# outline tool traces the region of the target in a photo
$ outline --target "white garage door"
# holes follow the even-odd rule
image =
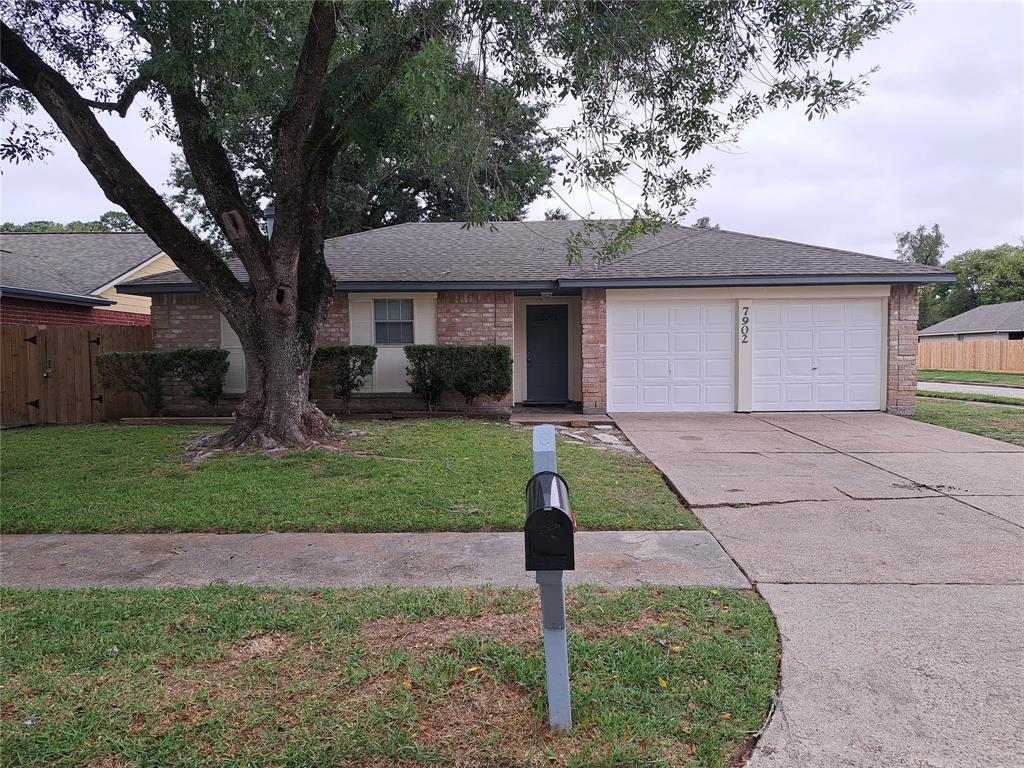
[[[876,410],[881,406],[881,380],[882,306],[878,299],[842,300],[755,302],[752,307],[752,408],[756,411]]]
[[[608,409],[613,412],[710,411],[734,411],[734,302],[696,302],[654,301],[631,303],[609,303],[608,308]]]

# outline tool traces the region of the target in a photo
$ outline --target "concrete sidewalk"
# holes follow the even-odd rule
[[[962,383],[956,383],[929,381],[918,381],[917,390],[950,393],[954,392],[1024,399],[1024,387],[1000,386],[992,386]]]
[[[524,546],[522,533],[435,533],[399,534],[270,533],[266,534],[145,534],[5,535],[0,542],[0,584],[12,588],[136,587],[159,588],[226,583],[273,587],[454,586],[492,585],[532,587],[534,575],[524,572]],[[567,574],[567,583],[591,583],[620,588],[647,583],[745,588],[751,585],[710,534],[703,531],[638,531],[634,532],[584,532],[576,534],[576,570]]]

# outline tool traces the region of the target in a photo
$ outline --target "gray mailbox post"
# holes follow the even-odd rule
[[[527,486],[527,517],[524,529],[525,537],[526,571],[536,571],[536,581],[540,588],[550,725],[553,730],[568,732],[572,729],[571,701],[569,685],[563,570],[574,570],[574,554],[573,537],[576,525],[569,506],[567,485],[557,473],[554,426],[542,425],[533,429],[534,474]]]

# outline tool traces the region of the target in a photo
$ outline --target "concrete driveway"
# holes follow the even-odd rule
[[[1024,766],[1024,608],[1024,448],[879,413],[814,414],[614,415],[625,436],[660,468],[771,605],[778,619],[783,643],[781,697],[751,763],[753,767]]]

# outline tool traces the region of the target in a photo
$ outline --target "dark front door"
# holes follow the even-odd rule
[[[527,382],[527,400],[531,402],[564,402],[568,400],[568,304],[527,304],[526,310]]]

